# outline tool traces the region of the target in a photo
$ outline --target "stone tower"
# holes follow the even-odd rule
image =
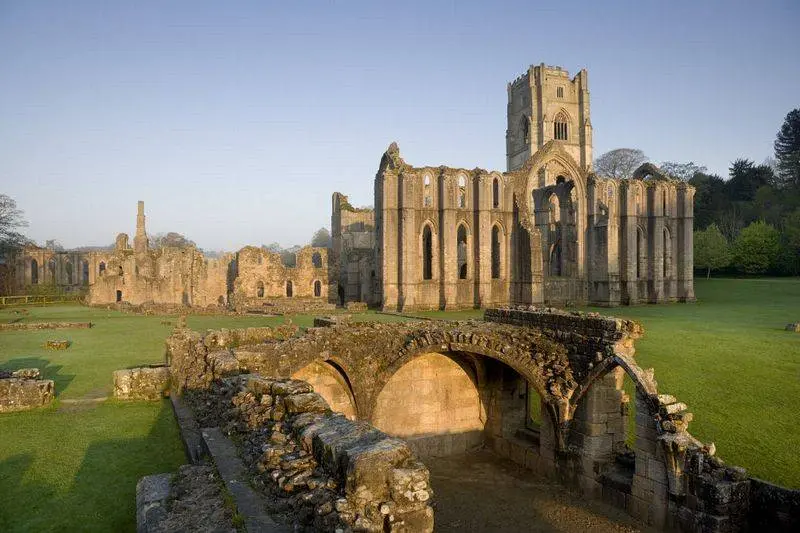
[[[589,169],[592,161],[592,133],[587,72],[584,68],[573,79],[569,79],[569,73],[560,67],[541,64],[529,67],[528,71],[508,85],[507,129],[506,136],[507,170],[512,171],[521,168],[531,155],[551,140],[555,139],[564,143],[564,147],[583,169]]]
[[[144,254],[148,251],[148,239],[145,228],[144,201],[138,201],[137,223],[136,228],[136,233],[134,239],[134,250],[137,255]]]

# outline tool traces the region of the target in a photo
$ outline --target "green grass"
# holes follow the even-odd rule
[[[796,454],[800,436],[795,403],[800,394],[800,334],[784,331],[785,324],[800,320],[800,278],[786,279],[740,280],[728,279],[696,280],[695,285],[698,302],[690,304],[653,305],[593,310],[639,321],[645,328],[644,337],[636,342],[636,359],[643,368],[653,367],[660,392],[674,395],[688,406],[695,416],[689,427],[691,433],[704,442],[714,442],[719,456],[728,463],[743,466],[753,475],[789,487],[800,488],[800,455]]]
[[[124,404],[111,401],[102,404],[80,405],[66,405],[33,411],[0,415],[0,513],[0,531],[8,532],[81,531],[135,531],[135,487],[138,479],[145,475],[176,470],[185,460],[176,425],[168,402]]]
[[[31,308],[23,321],[92,321],[96,326],[90,329],[35,330],[0,333],[0,368],[39,367],[46,378],[55,380],[58,402],[49,408],[0,416],[0,531],[135,531],[135,485],[141,476],[174,470],[186,461],[173,414],[167,401],[122,403],[111,400],[100,403],[68,403],[60,400],[108,397],[112,390],[112,372],[117,369],[163,361],[165,340],[173,326],[160,324],[164,319],[176,323],[176,317],[141,316],[71,305]],[[197,329],[273,325],[283,322],[283,318],[188,316],[188,326]],[[63,351],[44,350],[43,345],[47,339],[64,339],[72,341],[70,348]],[[0,320],[4,323],[19,317],[12,310],[2,310]]]

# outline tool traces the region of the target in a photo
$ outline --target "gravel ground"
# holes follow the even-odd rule
[[[426,458],[422,460],[428,466],[434,491],[435,527],[436,532],[604,532],[626,532],[653,531],[634,520],[623,511],[599,502],[589,502],[559,485],[523,469],[514,463],[483,450],[444,458]]]

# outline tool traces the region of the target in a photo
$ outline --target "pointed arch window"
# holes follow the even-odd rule
[[[466,199],[467,195],[466,188],[466,179],[463,175],[458,177],[458,207],[464,209],[462,208],[466,208]]]
[[[467,235],[467,227],[462,223],[458,228],[457,235],[457,251],[458,273],[458,278],[463,280],[468,279],[468,258]]]
[[[315,280],[314,282],[313,289],[315,298],[316,297],[321,297],[321,283],[319,280]]]
[[[529,120],[527,116],[523,115],[521,119],[520,124],[521,138],[525,144],[529,143],[530,139],[530,129]]]
[[[263,298],[264,296],[264,283],[260,280],[257,284],[257,297],[259,298]]]
[[[500,186],[498,178],[494,178],[492,186],[492,199],[493,197],[492,207],[496,209],[500,207]]]
[[[289,297],[293,297],[293,286],[292,281],[288,280],[286,283],[286,296]]]
[[[557,140],[568,140],[568,119],[565,113],[559,112],[555,119],[554,124],[554,138]]]
[[[492,279],[501,279],[501,235],[499,226],[495,225],[492,229],[491,240],[491,275]]]
[[[428,208],[432,206],[431,181],[431,177],[429,175],[425,175],[423,179],[423,185],[424,207]]]
[[[106,265],[105,262],[100,261],[99,266],[98,273],[100,274],[104,273],[106,269]]]
[[[39,274],[38,263],[36,259],[32,259],[30,264],[31,274],[31,284],[38,284]]]
[[[422,237],[423,272],[423,280],[431,280],[433,277],[433,254],[432,231],[430,225],[426,224],[424,227]]]

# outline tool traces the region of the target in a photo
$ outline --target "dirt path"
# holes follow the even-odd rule
[[[598,502],[587,502],[554,482],[539,477],[511,462],[500,458],[486,450],[451,457],[423,459],[430,470],[435,496],[435,531],[440,532],[627,532],[651,531],[620,510]]]

